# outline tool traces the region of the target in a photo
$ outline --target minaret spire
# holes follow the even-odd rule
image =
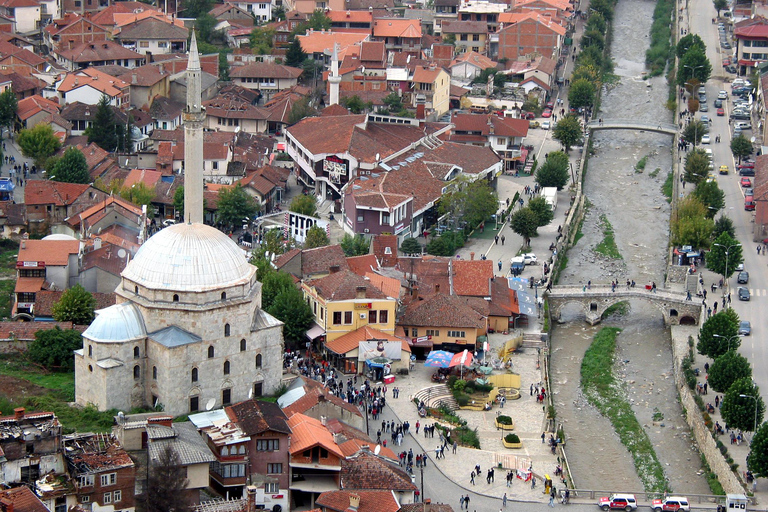
[[[203,127],[206,115],[202,103],[202,82],[200,62],[194,30],[191,39],[188,63],[186,71],[187,91],[187,104],[183,114],[185,135],[184,190],[184,219],[186,223],[203,223]]]
[[[337,46],[335,42],[331,59],[331,70],[328,78],[330,86],[329,97],[329,105],[339,104],[339,93],[341,78],[339,75],[339,68]]]

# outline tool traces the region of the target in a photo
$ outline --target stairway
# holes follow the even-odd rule
[[[437,384],[439,385],[429,386],[418,391],[412,396],[420,402],[424,402],[428,408],[437,408],[443,405],[452,411],[457,410],[459,407],[448,386],[444,384]]]

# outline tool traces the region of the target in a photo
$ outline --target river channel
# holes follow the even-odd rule
[[[672,166],[672,138],[666,135],[623,131],[602,131],[595,134],[593,145],[595,153],[590,159],[583,189],[590,204],[582,229],[583,236],[568,254],[568,267],[561,277],[561,284],[607,283],[615,279],[622,283],[634,279],[639,287],[652,280],[661,286],[664,281],[670,207],[660,188]],[[701,472],[701,464],[682,414],[674,384],[669,333],[658,310],[644,301],[631,301],[629,315],[604,320],[601,326],[612,325],[623,329],[618,341],[616,373],[626,384],[627,395],[641,424],[645,426],[673,490],[678,493],[709,494],[709,488]],[[577,488],[642,491],[643,485],[636,473],[631,456],[618,438],[610,422],[585,401],[580,390],[580,366],[583,355],[600,326],[590,327],[577,307],[568,307],[562,313],[563,324],[554,326],[552,342],[552,383],[559,421],[563,422],[567,438],[567,452]],[[655,4],[653,0],[619,0],[615,13],[612,55],[618,80],[603,90],[600,116],[604,119],[629,119],[651,123],[672,121],[672,116],[665,106],[668,90],[664,77],[643,80],[649,29]],[[602,218],[612,225],[622,260],[609,260],[595,253],[592,249],[603,240]],[[635,166],[644,156],[648,156],[644,172],[636,172]],[[664,416],[662,422],[653,423],[653,417],[656,412]]]

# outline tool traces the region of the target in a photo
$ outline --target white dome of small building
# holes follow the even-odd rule
[[[96,318],[83,333],[83,337],[94,342],[111,343],[109,342],[120,343],[143,339],[147,334],[142,316],[137,307],[131,303],[121,303],[96,311]]]
[[[77,238],[74,237],[69,235],[63,234],[50,234],[41,239],[44,240],[56,240],[73,241],[77,241]]]
[[[177,224],[161,230],[146,241],[141,247],[134,258],[126,267],[122,274],[123,279],[148,289],[187,292],[201,292],[248,284],[255,275],[256,268],[247,261],[245,254],[228,236],[213,227],[202,224]]]

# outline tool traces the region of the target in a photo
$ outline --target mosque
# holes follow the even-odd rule
[[[203,223],[203,130],[205,115],[201,97],[201,70],[196,40],[193,33],[187,70],[187,104],[184,112],[185,146],[185,223],[164,228],[146,241],[122,273],[121,282],[116,290],[117,304],[98,311],[94,321],[83,334],[83,348],[75,352],[76,402],[81,405],[93,404],[101,410],[115,409],[126,411],[136,407],[159,406],[169,414],[180,415],[221,406],[274,392],[281,382],[283,345],[282,323],[261,309],[261,284],[256,279],[256,268],[250,264],[237,244],[220,231]]]

